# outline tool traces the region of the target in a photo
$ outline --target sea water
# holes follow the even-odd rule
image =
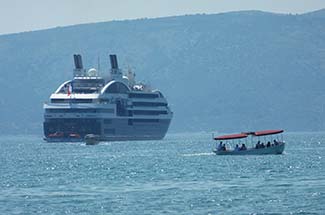
[[[210,133],[169,134],[164,140],[156,141],[104,142],[94,146],[88,146],[83,143],[45,143],[40,136],[1,136],[0,141],[0,214],[325,214],[325,133],[287,133],[284,137],[287,144],[283,155],[249,156],[216,156],[211,152],[215,145]]]

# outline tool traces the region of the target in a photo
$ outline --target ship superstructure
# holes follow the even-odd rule
[[[135,82],[135,74],[129,70],[124,76],[121,69],[119,69],[116,55],[110,55],[111,69],[107,75],[99,76],[95,69],[84,70],[81,55],[77,54],[74,57],[75,68],[73,72],[73,79],[65,82],[50,96],[50,101],[44,104],[44,133],[46,141],[80,141],[88,134],[99,135],[100,139],[109,141],[126,140],[152,140],[161,139],[165,136],[172,118],[173,114],[169,107],[166,99],[161,92],[157,90],[153,90],[147,85]]]

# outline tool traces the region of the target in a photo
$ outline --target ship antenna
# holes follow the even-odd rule
[[[98,56],[98,77],[100,73],[100,56]]]

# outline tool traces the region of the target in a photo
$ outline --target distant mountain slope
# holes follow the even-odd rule
[[[193,15],[153,19],[145,19],[129,21],[119,21],[62,27],[46,30],[0,36],[0,87],[0,112],[1,118],[0,133],[42,133],[42,103],[48,100],[49,95],[64,81],[71,78],[73,66],[72,55],[76,53],[82,53],[85,65],[89,68],[97,65],[98,56],[100,55],[102,72],[108,72],[108,53],[117,53],[121,67],[130,66],[135,69],[138,80],[145,80],[161,90],[168,98],[175,115],[170,131],[199,131],[204,130],[235,131],[269,128],[283,128],[289,130],[325,130],[325,20],[324,11],[299,15],[287,15],[267,13],[256,11],[245,11],[210,15]]]

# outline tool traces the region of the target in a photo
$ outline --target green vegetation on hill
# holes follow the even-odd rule
[[[71,56],[76,52],[83,55],[84,65],[88,68],[97,67],[98,55],[101,59],[101,73],[108,72],[109,64],[108,53],[116,53],[122,69],[131,66],[136,73],[138,80],[144,80],[161,90],[167,98],[175,114],[170,131],[234,131],[270,128],[283,128],[288,130],[307,131],[325,130],[325,10],[302,15],[287,15],[267,13],[256,11],[237,12],[212,15],[194,15],[153,19],[145,19],[129,21],[119,21],[63,27],[53,29],[0,36],[0,85],[2,89],[0,93],[0,134],[13,133],[41,133],[43,113],[42,104],[63,81],[72,78],[73,61]]]

